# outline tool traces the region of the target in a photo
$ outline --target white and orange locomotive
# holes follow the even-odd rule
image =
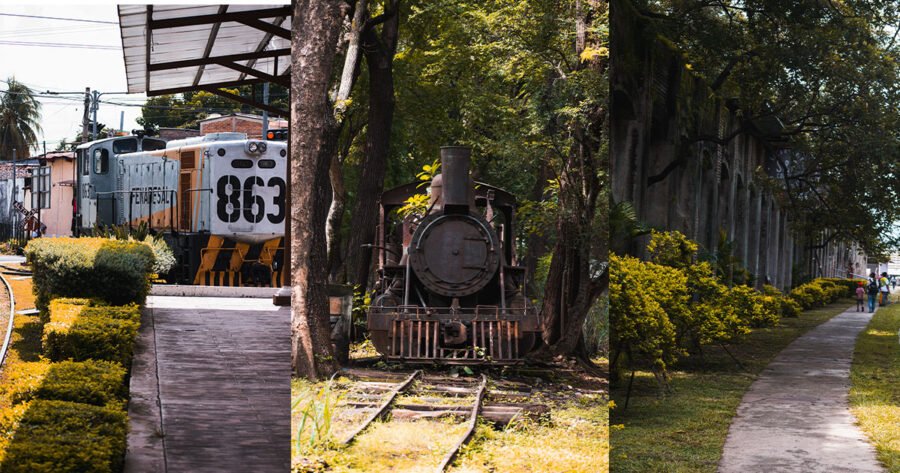
[[[168,278],[173,282],[193,284],[234,286],[249,285],[281,287],[281,268],[286,207],[286,187],[287,157],[286,143],[277,141],[248,140],[244,133],[220,133],[168,142],[140,135],[110,138],[83,144],[76,149],[76,204],[74,210],[73,233],[90,234],[96,227],[146,225],[152,233],[161,233],[175,253],[178,263]]]

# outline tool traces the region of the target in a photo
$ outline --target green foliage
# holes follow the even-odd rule
[[[150,288],[149,278],[154,262],[153,253],[148,246],[141,243],[95,238],[42,238],[30,241],[26,248],[26,255],[33,267],[33,279],[37,307],[43,310],[53,297],[78,297],[99,298],[112,304],[143,303]]]
[[[10,78],[6,81],[7,87],[5,93],[0,94],[0,160],[12,161],[13,157],[13,149],[16,149],[16,157],[21,160],[30,156],[30,151],[37,146],[37,135],[41,132],[40,119],[41,104],[35,96],[32,90],[14,78]]]
[[[118,473],[122,469],[126,445],[127,420],[125,412],[118,408],[96,406],[73,402],[49,400],[35,400],[27,404],[27,408],[19,421],[8,446],[0,468],[5,473]]]
[[[611,370],[614,377],[625,369],[636,369],[649,366],[663,382],[666,378],[665,369],[688,351],[701,349],[703,345],[732,343],[739,340],[755,327],[777,326],[785,307],[794,308],[793,302],[783,297],[776,288],[767,287],[764,294],[746,285],[728,286],[719,281],[710,262],[697,262],[698,245],[678,232],[653,232],[647,249],[652,261],[648,262],[629,257],[612,256],[610,271],[610,316]]]
[[[45,324],[42,344],[45,356],[54,361],[70,360],[81,361],[90,359],[115,361],[126,367],[130,367],[134,341],[139,327],[139,310],[134,306],[128,307],[85,307],[78,313],[67,311],[61,314],[51,311],[49,323]]]
[[[158,275],[162,275],[168,273],[175,265],[176,259],[173,251],[160,233],[154,236],[149,236],[140,241],[149,246],[153,253],[154,257],[152,272]]]
[[[897,129],[900,125],[897,80],[900,70],[894,33],[900,17],[896,2],[820,2],[816,0],[758,0],[753,2],[682,0],[640,0],[622,3],[633,7],[647,42],[617,52],[628,58],[651,41],[662,38],[684,57],[683,66],[710,86],[709,95],[734,100],[740,108],[740,120],[748,125],[775,118],[784,125],[783,136],[790,137],[790,151],[773,155],[779,178],[758,180],[779,195],[784,209],[792,214],[792,228],[817,246],[827,229],[829,240],[834,237],[859,242],[869,256],[887,252],[888,244],[898,240],[892,229],[900,214],[897,206],[887,204],[896,200],[897,186],[890,178],[898,167]],[[698,120],[685,119],[682,132],[688,135],[697,135]],[[685,103],[683,115],[695,114],[697,108]],[[631,78],[634,71],[626,69],[622,74]],[[691,94],[682,94],[681,100],[690,100]],[[640,66],[633,60],[630,69]]]
[[[848,290],[850,284],[842,282],[838,285],[832,280],[820,278],[797,287],[793,288],[789,294],[789,298],[805,310],[826,305],[833,302],[842,297],[849,297]]]
[[[295,439],[294,450],[299,453],[332,442],[331,428],[336,406],[344,396],[332,392],[331,382],[329,381],[316,392],[308,391],[292,399],[292,413],[299,414],[299,419]]]
[[[676,231],[668,232],[662,232],[655,230],[651,230],[651,240],[647,247],[647,251],[650,255],[650,259],[655,263],[676,268],[685,268],[690,266],[694,263],[699,246],[681,233]]]
[[[119,364],[114,362],[89,360],[80,362],[65,361],[57,363],[35,362],[17,364],[14,372],[10,373],[7,384],[13,392],[11,398],[14,404],[38,399],[68,401],[88,404],[123,408],[127,390],[125,382],[126,370]]]
[[[97,237],[105,238],[123,241],[134,241],[146,244],[152,250],[154,257],[154,261],[152,271],[155,274],[160,275],[168,273],[175,264],[176,260],[173,251],[166,242],[161,233],[155,235],[151,235],[148,223],[142,220],[137,226],[121,225],[95,226],[93,230],[93,235]]]
[[[676,269],[641,261],[634,257],[610,255],[610,290],[609,294],[610,314],[610,344],[613,350],[611,361],[613,370],[621,364],[650,366],[655,372],[665,372],[667,366],[675,361],[680,353],[676,339],[676,328],[672,320],[686,313],[689,299],[686,275]]]
[[[587,352],[592,356],[597,355],[604,356],[608,356],[609,352],[609,301],[607,297],[601,296],[590,310],[585,320],[583,331],[583,335]]]

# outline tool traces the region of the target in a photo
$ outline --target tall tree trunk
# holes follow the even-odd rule
[[[345,3],[339,0],[297,0],[294,4],[292,23],[292,86],[291,123],[291,207],[292,321],[292,370],[297,375],[312,379],[330,374],[336,368],[331,347],[325,266],[326,260],[326,244],[323,232],[331,195],[328,177],[329,163],[336,141],[336,125],[328,99],[328,94]]]
[[[346,194],[343,175],[343,158],[347,155],[358,130],[354,128],[352,123],[346,123],[353,118],[348,116],[347,108],[349,104],[348,99],[359,75],[360,51],[360,40],[368,13],[367,0],[357,0],[351,22],[346,54],[340,81],[335,99],[335,116],[341,129],[349,128],[348,135],[340,154],[333,157],[330,165],[329,176],[332,189],[332,200],[326,223],[327,254],[328,258],[327,268],[329,280],[343,284],[344,280],[337,280],[341,258],[340,252],[341,244],[340,229],[345,208]]]
[[[597,274],[592,262],[606,259],[608,233],[596,225],[597,201],[602,189],[597,169],[609,161],[602,156],[601,138],[605,131],[605,110],[600,106],[588,113],[586,121],[576,121],[571,124],[573,143],[564,159],[559,181],[560,211],[557,224],[558,235],[554,248],[541,311],[544,347],[536,356],[574,354],[583,335],[583,327],[589,311],[608,284],[608,271]],[[576,27],[575,54],[580,58],[587,44],[586,33],[590,19],[581,0],[575,0]],[[591,67],[601,74],[601,65],[595,60],[581,60],[575,70]]]
[[[353,284],[359,285],[361,290],[367,289],[371,262],[372,250],[362,246],[374,243],[378,214],[378,205],[383,186],[389,147],[394,107],[393,60],[397,44],[399,21],[399,0],[392,0],[390,9],[385,15],[380,37],[375,32],[371,25],[364,29],[362,39],[369,77],[369,100],[368,123],[364,156],[351,226],[354,230],[351,235],[348,256]]]

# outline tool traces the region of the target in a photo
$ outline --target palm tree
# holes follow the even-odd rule
[[[37,133],[41,132],[40,119],[40,113],[41,105],[34,96],[31,89],[11,77],[7,80],[8,88],[5,92],[0,91],[0,160],[10,160],[13,156],[13,149],[15,147],[18,159],[30,156],[30,151],[37,143]]]

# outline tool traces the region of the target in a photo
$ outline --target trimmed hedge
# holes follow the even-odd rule
[[[33,268],[33,281],[37,308],[46,310],[51,299],[58,297],[72,297],[99,298],[113,305],[144,302],[150,287],[150,277],[154,262],[154,255],[150,248],[143,243],[96,238],[42,238],[31,240],[25,248],[25,253]]]
[[[99,307],[76,306],[65,304],[54,304],[47,324],[44,325],[43,344],[44,355],[53,361],[61,361],[65,360],[82,361],[89,359],[115,361],[125,367],[130,367],[133,353],[133,346],[139,327],[140,312],[135,305],[120,307],[103,306]]]
[[[855,280],[836,280],[842,282],[838,283],[833,279],[820,278],[796,287],[791,290],[788,297],[805,310],[826,305],[835,302],[842,297],[850,297],[851,295],[848,290],[850,285],[843,281],[849,281],[855,285]]]
[[[122,471],[126,446],[127,416],[121,409],[65,401],[35,400],[28,404],[8,445],[0,470],[6,473],[74,473],[78,472],[115,473]]]
[[[15,370],[9,374],[7,385],[11,386],[11,399],[14,404],[30,401],[35,399],[68,401],[103,406],[124,408],[127,389],[125,382],[126,370],[117,362],[88,360],[81,362],[64,361],[58,363],[36,362],[18,364]]]
[[[47,310],[41,310],[40,315],[41,324],[47,324],[50,320],[50,314],[54,313],[57,320],[75,320],[80,314],[83,309],[91,305],[92,301],[88,299],[80,298],[58,298],[51,301]]]

